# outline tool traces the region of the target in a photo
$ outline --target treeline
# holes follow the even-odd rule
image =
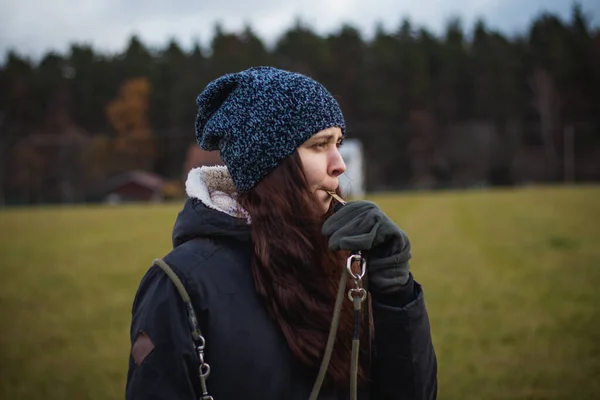
[[[510,36],[491,30],[481,21],[467,31],[458,20],[449,21],[443,35],[436,36],[404,19],[393,32],[379,28],[372,39],[366,40],[356,28],[346,25],[330,35],[319,35],[300,21],[280,36],[271,49],[248,27],[241,32],[226,32],[217,25],[209,49],[196,45],[187,52],[174,40],[164,48],[150,49],[135,35],[121,54],[104,54],[87,45],[73,44],[67,54],[48,53],[37,63],[11,51],[0,69],[0,156],[3,169],[0,178],[0,201],[15,203],[54,201],[79,201],[87,199],[99,183],[117,173],[134,169],[150,170],[170,179],[181,179],[188,147],[194,142],[195,97],[209,81],[221,75],[258,65],[271,65],[308,74],[325,84],[337,97],[346,116],[350,136],[361,140],[365,150],[368,189],[457,187],[543,182],[600,180],[600,66],[600,30],[590,25],[582,9],[575,4],[567,21],[551,14],[539,14],[524,35]]]

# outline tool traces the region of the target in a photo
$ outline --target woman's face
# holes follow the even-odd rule
[[[332,198],[326,191],[335,191],[339,185],[338,177],[346,171],[346,166],[339,152],[339,147],[342,142],[342,133],[341,129],[337,127],[333,127],[318,132],[301,145],[297,150],[303,165],[303,169],[311,191],[315,196],[318,202],[323,205],[324,212],[328,211]]]

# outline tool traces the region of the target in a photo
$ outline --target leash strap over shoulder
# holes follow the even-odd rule
[[[326,347],[318,375],[308,400],[317,400],[321,388],[329,365],[336,338],[341,310],[349,274],[353,277],[356,287],[347,292],[348,298],[353,302],[355,315],[355,326],[352,346],[350,388],[350,395],[352,400],[357,399],[357,382],[359,343],[359,317],[362,303],[366,296],[366,290],[361,287],[361,280],[365,273],[365,259],[359,254],[348,257],[347,268],[343,269],[340,280]],[[200,362],[199,373],[202,393],[199,400],[215,400],[208,394],[206,382],[210,373],[210,365],[204,361],[205,340],[200,330],[190,297],[183,283],[170,266],[161,259],[155,259],[153,263],[162,269],[175,285],[185,305],[188,315],[188,320],[195,349]],[[361,274],[353,273],[351,266],[353,261],[359,261],[361,265]]]
[[[191,302],[191,299],[180,279],[169,265],[163,259],[155,259],[153,263],[163,270],[165,273],[172,281],[176,287],[183,301],[187,311],[188,317],[188,321],[191,331],[193,343],[200,362],[199,371],[199,375],[202,393],[198,400],[214,400],[213,397],[208,394],[206,382],[210,373],[210,366],[206,363],[204,359],[205,339],[202,334],[198,324],[196,315]]]
[[[315,400],[317,399],[328,368],[336,337],[339,321],[340,314],[343,303],[348,275],[348,272],[344,269],[341,276],[338,288],[334,310],[327,342],[324,354],[318,375],[312,390],[309,400]]]
[[[341,310],[344,297],[346,293],[346,285],[349,274],[351,275],[355,284],[355,288],[350,289],[347,293],[349,300],[353,302],[354,310],[354,328],[352,346],[350,380],[350,400],[357,400],[358,372],[358,363],[360,344],[359,336],[361,307],[367,295],[367,291],[362,286],[362,279],[365,275],[366,269],[366,261],[359,252],[348,257],[346,268],[343,269],[339,285],[329,334],[324,354],[318,375],[309,398],[309,400],[317,400],[320,390],[328,368],[336,338]],[[360,272],[355,274],[352,270],[352,263],[357,260],[360,264]]]

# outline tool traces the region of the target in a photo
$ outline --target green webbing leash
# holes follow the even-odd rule
[[[350,380],[350,400],[357,400],[358,372],[358,362],[360,346],[360,317],[361,307],[367,295],[366,290],[361,286],[362,280],[366,271],[366,261],[359,252],[348,257],[346,266],[343,270],[339,285],[329,334],[324,354],[318,375],[312,390],[309,400],[316,400],[320,391],[326,372],[328,368],[336,337],[339,321],[348,275],[352,275],[356,287],[351,289],[347,292],[348,298],[353,302],[354,308],[354,328],[352,344]],[[361,270],[360,274],[354,274],[351,268],[353,261],[359,261],[361,266]]]
[[[352,275],[355,282],[356,288],[350,289],[347,293],[349,299],[354,303],[354,333],[352,343],[350,389],[351,400],[357,400],[357,387],[358,361],[360,345],[359,336],[361,306],[366,297],[367,293],[365,289],[361,287],[361,280],[365,273],[366,262],[359,253],[349,257],[347,261],[347,267],[343,269],[338,288],[330,330],[324,354],[318,375],[308,400],[317,400],[321,388],[329,365],[336,338],[341,310],[345,292],[348,275]],[[205,340],[200,330],[190,297],[181,281],[169,265],[161,259],[155,259],[153,263],[163,270],[175,285],[187,309],[189,323],[196,351],[200,361],[199,374],[202,392],[200,400],[215,400],[208,394],[206,381],[210,373],[210,366],[204,360]],[[354,260],[361,261],[361,274],[354,274],[350,268]]]
[[[188,315],[188,321],[191,331],[195,349],[197,353],[200,362],[199,371],[199,375],[202,393],[199,400],[214,400],[213,397],[208,394],[206,382],[210,373],[210,366],[204,360],[204,356],[205,340],[200,330],[190,297],[181,281],[169,265],[161,259],[155,259],[152,263],[163,270],[172,281],[176,287],[186,307]]]
[[[312,390],[309,400],[316,400],[320,391],[328,367],[335,342],[339,322],[339,318],[344,297],[348,273],[344,268],[339,283],[339,285],[335,305],[328,338],[324,354],[318,375]]]

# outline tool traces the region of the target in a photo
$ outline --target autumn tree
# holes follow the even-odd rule
[[[110,102],[106,108],[106,115],[116,135],[113,144],[114,153],[117,158],[117,166],[118,170],[138,169],[151,170],[156,154],[156,145],[148,119],[148,113],[150,90],[150,84],[147,78],[133,78],[123,83],[116,98]]]

